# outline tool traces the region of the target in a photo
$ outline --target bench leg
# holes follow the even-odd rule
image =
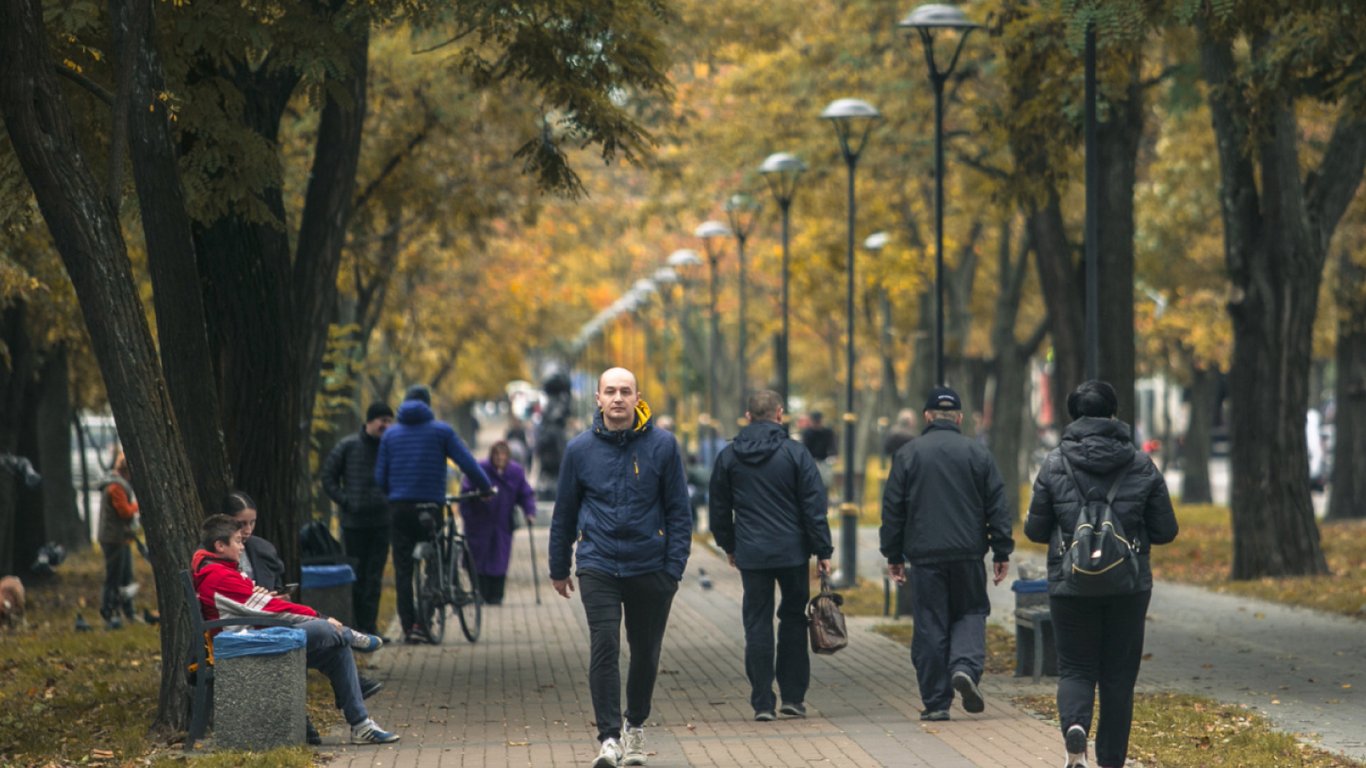
[[[209,707],[213,704],[207,681],[198,680],[192,693],[191,718],[186,740],[185,749],[189,751],[194,749],[196,742],[202,740],[207,729],[207,723],[209,715]]]
[[[1045,652],[1044,648],[1043,627],[1044,622],[1040,621],[1033,622],[1034,637],[1033,682],[1037,683],[1041,681]]]

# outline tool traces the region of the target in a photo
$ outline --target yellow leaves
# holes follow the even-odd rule
[[[81,73],[84,71],[82,67],[74,61],[68,58],[62,60],[63,66],[72,71],[77,73]]]

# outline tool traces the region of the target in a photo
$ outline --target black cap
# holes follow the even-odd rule
[[[947,387],[937,387],[932,389],[924,407],[924,411],[956,411],[961,410],[961,400],[955,391]]]
[[[368,422],[379,418],[386,417],[392,418],[394,414],[393,410],[384,402],[374,402],[369,405],[366,412],[365,421]]]
[[[429,388],[423,384],[415,384],[408,387],[405,393],[404,400],[420,400],[429,406],[431,403],[431,396]]]

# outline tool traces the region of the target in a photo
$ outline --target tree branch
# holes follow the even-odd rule
[[[59,75],[64,77],[79,85],[84,89],[112,108],[114,104],[114,95],[109,90],[87,77],[62,65],[54,65],[55,72]]]

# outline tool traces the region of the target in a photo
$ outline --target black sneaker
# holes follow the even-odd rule
[[[1085,766],[1085,758],[1087,749],[1088,735],[1086,729],[1079,724],[1072,724],[1065,733],[1065,747],[1069,766]]]
[[[806,709],[803,703],[791,702],[785,702],[780,706],[779,711],[782,715],[799,718],[804,718],[807,714]]]
[[[920,720],[925,721],[937,722],[950,720],[950,713],[946,710],[926,710],[921,712],[920,716]]]
[[[358,675],[358,681],[361,693],[363,699],[368,699],[378,692],[384,687],[382,682]]]
[[[976,714],[984,711],[984,700],[978,687],[970,675],[962,671],[956,671],[952,677],[952,686],[959,695],[963,707],[967,712]]]
[[[425,628],[419,625],[413,625],[408,631],[405,637],[406,644],[430,644],[430,637]]]
[[[760,711],[755,713],[754,720],[758,722],[770,722],[776,720],[776,714],[770,710]]]
[[[306,743],[311,746],[318,746],[322,744],[322,740],[320,734],[310,720],[306,719]]]

